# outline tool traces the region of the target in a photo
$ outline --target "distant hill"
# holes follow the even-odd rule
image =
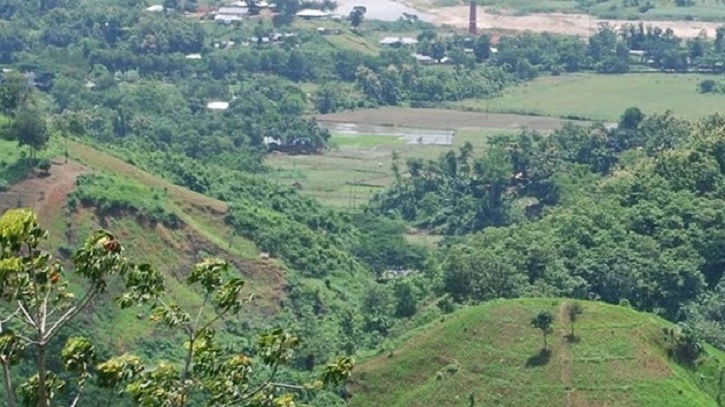
[[[640,313],[628,308],[593,302],[582,302],[584,310],[575,326],[576,340],[568,340],[569,326],[563,306],[565,299],[526,299],[522,300],[500,300],[461,310],[421,329],[396,349],[359,364],[349,387],[352,393],[351,406],[425,407],[468,406],[556,407],[569,406],[718,406],[720,372],[725,355],[708,345],[698,367],[685,367],[674,362],[667,356],[662,328],[671,327],[670,323],[650,314]],[[549,355],[541,353],[542,339],[540,332],[530,326],[531,317],[541,310],[548,310],[555,316],[554,331],[549,337]]]

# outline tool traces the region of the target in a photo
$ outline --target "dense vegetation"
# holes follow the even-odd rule
[[[296,24],[292,15],[304,5],[294,0],[278,1],[274,19],[251,15],[248,24],[223,26],[183,15],[179,2],[165,2],[167,12],[147,13],[141,0],[13,1],[0,4],[0,62],[5,68],[0,89],[0,136],[19,145],[21,153],[3,158],[0,189],[6,189],[34,167],[46,173],[53,166],[38,153],[52,143],[51,156],[68,153],[69,138],[122,158],[125,162],[216,201],[213,210],[198,202],[178,201],[168,187],[158,188],[106,167],[79,177],[62,216],[67,228],[60,252],[69,258],[72,240],[96,221],[134,218],[145,233],[192,234],[188,229],[222,244],[149,249],[167,256],[166,275],[184,306],[204,302],[201,290],[180,289],[183,264],[172,259],[175,250],[189,257],[206,257],[210,249],[235,255],[235,243],[251,242],[252,258],[263,257],[284,269],[281,293],[273,298],[281,312],[262,316],[265,325],[242,320],[220,326],[218,340],[227,347],[252,352],[250,338],[274,326],[286,326],[303,338],[279,372],[287,381],[306,382],[337,354],[364,355],[387,349],[395,338],[465,304],[500,298],[547,296],[583,298],[626,304],[687,324],[697,343],[703,338],[724,349],[725,343],[722,220],[719,212],[725,192],[724,119],[716,116],[695,124],[668,113],[645,115],[636,108],[627,110],[616,127],[568,125],[548,135],[529,131],[492,137],[483,152],[468,145],[434,159],[393,159],[395,182],[372,201],[365,212],[346,213],[324,207],[290,187],[269,182],[264,159],[269,154],[325,154],[331,135],[308,114],[387,105],[427,106],[466,99],[493,97],[510,85],[542,75],[586,71],[613,73],[642,70],[722,72],[725,50],[724,29],[713,39],[679,40],[671,31],[632,25],[618,31],[604,25],[589,40],[545,34],[503,35],[495,45],[487,33],[476,37],[443,34],[410,17],[391,23],[368,22],[359,8],[351,19],[352,31],[341,24],[345,38],[371,45],[365,33],[420,32],[416,51],[433,59],[429,66],[418,61],[408,46],[385,48],[340,46],[319,34],[313,25]],[[172,367],[154,370],[184,380],[176,369],[185,356],[164,336],[145,329],[135,346],[154,363],[169,358]],[[404,239],[409,228],[448,236],[439,247],[427,250]],[[331,388],[301,397],[315,406],[339,406],[346,392]],[[134,326],[144,316],[119,317],[107,308],[91,310]],[[24,377],[35,351],[30,349],[11,376]],[[116,397],[96,383],[88,387],[100,401]],[[201,226],[190,213],[208,211],[215,220]],[[104,357],[112,357],[111,338],[97,344]],[[99,337],[88,321],[69,327]],[[701,92],[716,92],[718,83],[700,85]],[[150,395],[134,386],[136,402]],[[212,228],[231,232],[226,236],[207,233]],[[188,318],[166,312],[163,319]],[[194,11],[196,2],[186,1],[183,6]]]

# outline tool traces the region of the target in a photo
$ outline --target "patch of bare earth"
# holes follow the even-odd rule
[[[48,175],[34,169],[28,178],[14,185],[7,191],[0,194],[0,211],[19,206],[32,208],[37,214],[39,219],[42,223],[47,223],[64,207],[69,193],[75,189],[77,177],[87,171],[86,167],[74,161],[69,161],[65,163],[63,158],[53,159]]]
[[[600,19],[584,14],[544,13],[535,13],[524,15],[516,15],[494,12],[485,9],[479,8],[477,17],[479,29],[486,30],[519,31],[548,32],[567,35],[588,36],[595,31],[600,23],[608,23],[614,26],[619,27],[625,24],[638,24],[638,21]],[[657,26],[664,29],[671,28],[677,36],[687,38],[695,38],[704,30],[708,37],[715,37],[715,31],[722,23],[717,23],[690,21],[644,21],[645,25]],[[449,25],[462,28],[469,26],[469,6],[457,6],[428,10],[427,12],[433,15],[434,23]]]

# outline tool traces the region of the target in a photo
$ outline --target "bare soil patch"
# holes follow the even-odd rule
[[[52,165],[48,175],[34,169],[29,178],[14,185],[7,191],[0,194],[0,211],[19,206],[32,208],[36,213],[42,223],[50,222],[54,215],[60,211],[65,205],[68,194],[75,189],[77,177],[88,170],[82,165],[73,161],[65,163],[63,158],[52,159]]]
[[[394,107],[390,108],[369,109],[315,116],[316,120],[331,122],[356,123],[381,126],[399,126],[415,128],[444,129],[479,128],[514,129],[524,127],[546,131],[558,129],[565,123],[576,121],[547,117],[507,114],[468,112],[444,109],[420,109]]]
[[[501,13],[494,13],[479,7],[477,18],[479,29],[488,30],[548,32],[567,35],[588,36],[595,31],[600,23],[608,23],[617,27],[627,24],[639,24],[639,21],[601,19],[584,14],[544,13],[535,13],[524,15],[516,15]],[[677,36],[687,38],[696,38],[702,30],[706,31],[708,37],[714,37],[716,28],[723,24],[719,23],[692,21],[644,21],[644,25],[651,25],[660,27],[664,29],[671,28]],[[469,19],[469,6],[457,6],[427,10],[433,17],[433,21],[438,24],[444,24],[462,28],[468,27]]]

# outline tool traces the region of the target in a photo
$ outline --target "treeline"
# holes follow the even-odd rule
[[[645,116],[635,108],[626,110],[616,128],[567,126],[545,138],[531,132],[493,138],[487,151],[476,157],[468,146],[457,153],[446,153],[438,160],[408,162],[405,171],[401,168],[394,186],[374,200],[370,210],[406,220],[441,233],[466,234],[443,242],[436,261],[429,265],[434,293],[447,294],[457,302],[476,302],[502,297],[541,296],[585,298],[625,304],[688,324],[708,341],[725,347],[725,323],[721,312],[725,269],[722,208],[725,191],[725,142],[722,137],[725,118],[716,115],[694,123],[666,114]]]
[[[695,38],[686,40],[675,35],[672,29],[665,29],[640,22],[639,24],[626,24],[618,28],[607,24],[600,24],[595,34],[584,40],[578,37],[541,33],[526,32],[521,34],[501,36],[497,44],[493,45],[488,33],[473,39],[465,36],[441,37],[432,31],[425,32],[419,36],[419,50],[439,61],[447,57],[455,64],[472,68],[478,63],[485,62],[493,66],[501,67],[505,72],[514,74],[518,79],[530,79],[541,73],[555,74],[588,70],[604,73],[624,73],[634,69],[652,69],[682,72],[692,69],[717,73],[725,71],[725,27],[718,28],[714,38],[710,38],[704,33]]]

